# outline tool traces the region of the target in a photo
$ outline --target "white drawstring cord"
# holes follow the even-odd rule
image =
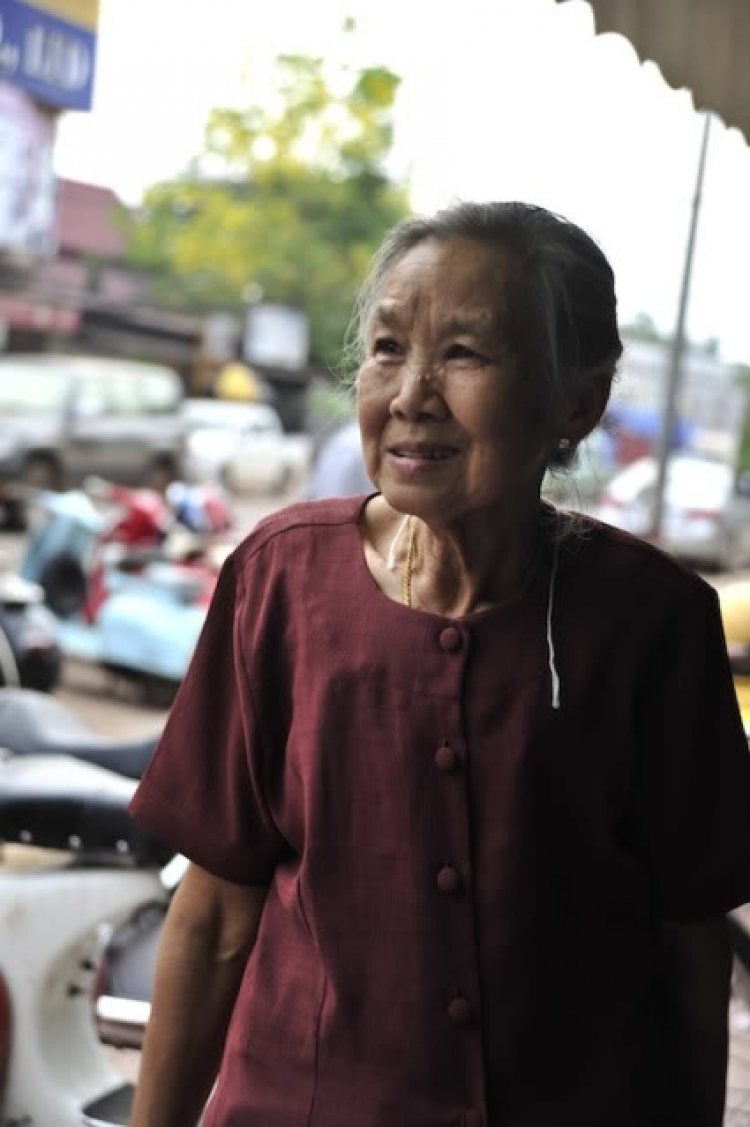
[[[394,537],[390,547],[387,559],[387,566],[390,571],[396,570],[396,548],[401,537],[408,524],[410,518],[408,514],[400,524]]]
[[[552,708],[556,710],[560,708],[560,681],[555,662],[555,651],[552,627],[552,618],[554,602],[555,584],[558,565],[559,551],[559,543],[555,540],[554,551],[549,590],[547,616],[547,643],[552,692]]]

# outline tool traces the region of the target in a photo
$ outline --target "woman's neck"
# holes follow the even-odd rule
[[[403,538],[401,556],[403,569],[408,569],[412,606],[449,617],[458,617],[513,600],[521,596],[533,578],[540,547],[540,507],[538,501],[519,510],[476,515],[451,525],[440,525],[415,517],[411,518],[412,549],[410,567],[407,558],[407,537]]]

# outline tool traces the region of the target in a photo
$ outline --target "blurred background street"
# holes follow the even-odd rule
[[[71,660],[64,664],[56,695],[105,736],[136,736],[147,735],[160,729],[167,712],[167,707],[145,703],[138,689],[110,676],[102,670],[86,662]],[[293,503],[299,492],[299,486],[280,496],[259,496],[241,501],[234,506],[234,538],[238,540],[253,528],[257,521],[284,504]],[[0,532],[0,566],[13,571],[20,569],[25,549],[26,539],[24,533]]]

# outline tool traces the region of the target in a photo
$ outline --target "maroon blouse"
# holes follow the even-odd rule
[[[547,629],[552,548],[523,599],[454,621],[400,605],[380,591],[366,566],[357,525],[366,500],[360,497],[294,506],[262,522],[228,559],[204,631],[155,758],[132,803],[135,816],[201,866],[236,883],[271,883],[256,944],[241,987],[207,1124],[214,1127],[631,1127],[672,1122],[659,1111],[662,1095],[675,1110],[667,1072],[669,1014],[662,992],[658,918],[687,921],[718,915],[750,898],[750,764],[728,667],[716,597],[710,586],[656,550],[600,524],[560,548],[550,623],[561,705],[553,709]]]

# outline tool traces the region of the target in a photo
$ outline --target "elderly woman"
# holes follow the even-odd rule
[[[568,461],[603,413],[620,350],[612,272],[603,254],[581,229],[538,207],[504,203],[460,206],[397,227],[383,243],[358,308],[362,348],[356,390],[366,464],[377,494],[297,505],[264,520],[228,560],[191,667],[133,807],[135,815],[193,862],[168,915],[134,1121],[137,1127],[191,1127],[216,1081],[205,1122],[212,1127],[653,1127],[721,1123],[730,963],[722,915],[750,896],[750,763],[733,693],[715,595],[705,583],[654,548],[603,525],[562,515],[539,502],[544,470]]]

